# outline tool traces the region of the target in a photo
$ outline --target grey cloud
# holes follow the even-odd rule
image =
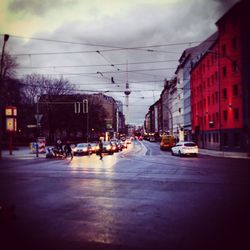
[[[29,13],[41,16],[45,15],[43,14],[45,13],[52,8],[56,8],[57,7],[61,8],[62,6],[69,5],[70,5],[77,2],[76,1],[70,0],[52,0],[54,1],[48,0],[42,0],[44,1],[38,0],[11,0],[8,7],[10,11],[15,12],[22,12]]]
[[[105,16],[101,16],[97,9],[93,9],[93,15],[99,16],[96,21],[87,23],[73,22],[67,22],[67,19],[53,34],[34,34],[34,37],[41,37],[59,40],[98,44],[104,44],[113,46],[128,47],[145,46],[155,44],[164,44],[185,42],[200,41],[204,40],[216,31],[215,22],[237,1],[231,0],[226,2],[217,0],[203,1],[191,0],[181,4],[171,5],[142,5],[134,6],[129,13],[120,13],[113,17]],[[149,105],[153,104],[162,89],[163,81],[165,77],[170,78],[174,73],[180,56],[183,50],[190,46],[196,45],[188,43],[182,46],[175,46],[152,48],[156,50],[174,52],[172,53],[152,53],[143,51],[127,50],[116,52],[106,52],[102,54],[113,64],[129,62],[165,60],[174,59],[176,62],[151,65],[129,65],[129,69],[161,68],[172,67],[172,70],[168,70],[136,73],[129,73],[129,82],[146,80],[152,82],[130,85],[132,92],[130,96],[131,110],[131,122],[141,123]],[[104,58],[96,53],[88,53],[90,54],[64,55],[57,56],[26,57],[26,63],[33,66],[38,65],[76,65],[107,64]],[[97,50],[105,49],[99,45],[98,47],[68,44],[62,44],[33,41],[21,46],[23,51],[31,52],[54,51]],[[126,80],[126,74],[120,74],[106,74],[104,79],[99,75],[92,75],[92,77],[69,77],[70,82],[78,84],[86,84],[96,82],[106,82],[106,84],[93,86],[89,84],[82,87],[84,89],[115,90],[120,88],[111,85],[109,80],[112,75],[123,87]],[[78,72],[116,71],[111,67],[98,67],[96,68],[81,68],[61,70],[57,69],[45,70],[39,73]],[[19,6],[17,9],[29,10],[28,1],[16,1],[11,3],[26,3],[26,6]],[[123,93],[113,93],[112,96],[124,101]],[[45,1],[44,7],[48,8],[50,1]],[[38,11],[38,5],[33,5],[33,11]],[[155,89],[155,92],[146,92],[147,89]],[[122,70],[126,70],[126,66],[120,66]],[[136,89],[141,89],[141,92],[132,91]],[[53,5],[60,4],[58,0]],[[155,84],[154,80],[161,81]],[[133,103],[139,106],[132,106]],[[145,96],[145,100],[140,98]]]

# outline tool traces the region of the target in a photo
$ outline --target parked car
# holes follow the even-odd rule
[[[115,144],[116,150],[115,148],[115,152],[117,152],[121,151],[123,147],[122,146],[121,141],[117,139],[111,139],[110,141],[114,146]]]
[[[131,138],[127,138],[126,141],[127,144],[131,144],[132,143]]]
[[[76,155],[88,155],[92,153],[91,146],[87,143],[79,143],[79,145],[78,143],[74,149],[73,147],[73,154]]]
[[[197,143],[184,141],[182,142],[178,142],[175,146],[171,148],[171,151],[172,155],[177,155],[181,157],[183,155],[192,155],[197,156],[198,154],[198,146],[195,144]]]
[[[89,143],[89,144],[91,148],[91,153],[96,153],[96,152],[99,148],[98,143],[97,143],[91,142],[93,143]]]
[[[127,148],[128,146],[126,140],[121,140],[122,149],[123,148]]]

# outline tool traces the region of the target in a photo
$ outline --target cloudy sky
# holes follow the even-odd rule
[[[9,34],[10,38],[6,46],[6,52],[16,56],[19,66],[16,77],[21,78],[27,74],[36,73],[44,74],[53,77],[66,77],[82,93],[103,92],[126,104],[124,92],[127,79],[131,90],[129,98],[129,114],[126,120],[132,124],[142,124],[150,105],[157,101],[162,90],[165,78],[169,79],[173,76],[180,57],[184,49],[197,45],[216,31],[215,23],[237,0],[88,0],[0,0],[0,45],[2,46],[3,34]],[[114,83],[110,82],[113,76]]]

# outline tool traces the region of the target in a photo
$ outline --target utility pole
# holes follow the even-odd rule
[[[6,43],[8,40],[10,35],[6,34],[4,36],[4,41],[2,49],[1,59],[0,70],[0,160],[2,157],[2,148],[3,130],[2,124],[3,122],[3,104],[2,100],[3,96],[2,94],[3,80],[4,76],[3,76],[4,58],[4,52]]]

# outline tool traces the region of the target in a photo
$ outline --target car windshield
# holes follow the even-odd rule
[[[192,147],[196,146],[196,144],[191,142],[189,143],[184,143],[184,146]]]
[[[77,147],[87,147],[87,144],[86,144],[80,143],[82,144],[77,144]]]
[[[110,145],[110,142],[103,142],[103,145]]]

